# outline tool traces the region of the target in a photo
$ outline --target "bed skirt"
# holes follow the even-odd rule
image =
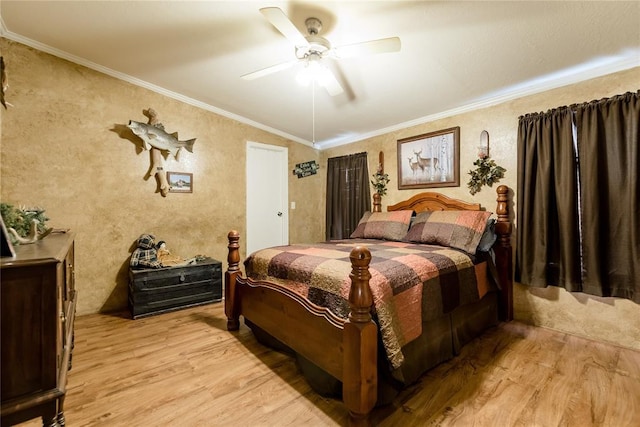
[[[388,363],[382,343],[379,341],[378,352],[378,396],[377,405],[390,404],[399,391],[415,382],[429,369],[456,356],[463,346],[481,334],[487,329],[498,324],[498,293],[490,292],[479,301],[456,308],[451,312],[435,319],[423,322],[422,335],[404,346],[402,350],[405,355],[405,362],[400,368],[392,371]],[[342,382],[321,369],[246,319],[245,324],[250,328],[260,343],[279,351],[287,353],[296,358],[299,368],[314,391],[323,396],[340,398],[342,394]]]

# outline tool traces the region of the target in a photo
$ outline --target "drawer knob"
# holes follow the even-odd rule
[[[179,278],[180,280],[180,282],[184,282],[185,280],[185,278],[184,273],[181,273]]]

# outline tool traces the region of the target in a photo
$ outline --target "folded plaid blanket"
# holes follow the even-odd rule
[[[391,366],[395,369],[401,366],[405,359],[400,348],[422,334],[422,321],[433,319],[451,311],[458,306],[479,300],[483,292],[478,289],[472,257],[462,251],[442,246],[367,239],[350,239],[307,245],[292,245],[268,248],[255,252],[245,260],[246,275],[256,280],[266,280],[287,286],[316,304],[328,308],[339,317],[347,319],[350,309],[348,301],[351,266],[349,255],[354,246],[365,246],[370,250],[372,257],[369,269],[371,276],[370,284],[374,301],[374,318],[378,323],[383,343]]]

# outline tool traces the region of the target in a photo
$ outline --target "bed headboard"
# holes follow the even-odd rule
[[[495,229],[498,238],[493,247],[498,275],[501,286],[500,299],[500,319],[505,320],[513,320],[513,299],[512,258],[511,237],[512,227],[509,210],[509,188],[503,184],[496,188],[497,198],[497,205],[495,211],[497,217]],[[429,210],[482,210],[479,204],[470,203],[448,197],[442,194],[431,192],[425,192],[416,195],[407,200],[387,207],[387,211],[412,210],[419,212]],[[381,212],[380,198],[378,196],[378,203],[374,200],[374,211]]]
[[[470,203],[448,197],[442,194],[433,192],[425,192],[416,195],[407,200],[387,207],[387,211],[408,210],[413,210],[417,212],[443,210],[481,210],[480,204],[474,203]]]

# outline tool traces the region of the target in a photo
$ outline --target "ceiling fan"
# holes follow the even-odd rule
[[[306,73],[301,75],[302,79],[316,81],[326,89],[331,96],[338,95],[344,91],[334,74],[322,61],[326,56],[338,59],[348,58],[378,53],[395,52],[399,51],[401,46],[400,39],[396,37],[373,40],[333,48],[328,40],[319,35],[322,28],[322,23],[319,19],[312,17],[306,19],[305,24],[308,33],[306,37],[299,31],[282,10],[276,7],[268,7],[259,9],[267,20],[287,38],[294,45],[295,59],[240,76],[244,79],[252,80],[286,69],[300,62],[304,64]]]

